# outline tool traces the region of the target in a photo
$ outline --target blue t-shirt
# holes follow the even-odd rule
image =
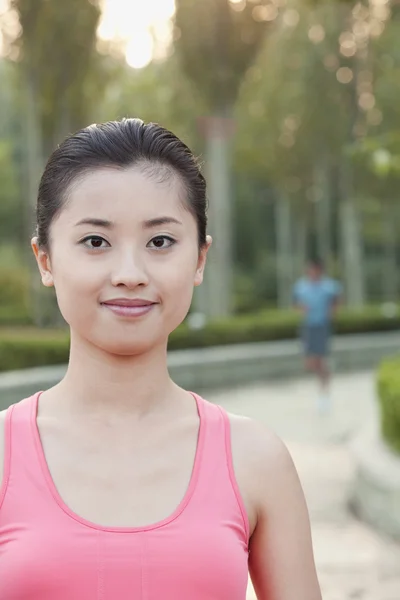
[[[307,325],[324,325],[329,323],[331,319],[331,308],[333,304],[342,293],[342,285],[337,281],[327,277],[323,277],[318,280],[313,280],[306,278],[301,279],[294,285],[294,299],[296,303],[306,307],[306,311],[304,320]]]

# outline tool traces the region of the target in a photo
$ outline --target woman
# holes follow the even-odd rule
[[[87,127],[64,141],[50,157],[40,183],[37,207],[37,236],[31,241],[44,286],[55,287],[59,308],[71,331],[70,359],[66,376],[57,386],[19,402],[1,414],[0,531],[0,600],[245,600],[249,567],[258,600],[317,600],[321,598],[314,565],[307,509],[295,469],[283,442],[251,420],[233,415],[172,383],[167,370],[167,342],[169,334],[184,320],[190,305],[194,286],[201,284],[211,239],[206,235],[206,183],[189,149],[175,135],[159,126],[132,119]]]

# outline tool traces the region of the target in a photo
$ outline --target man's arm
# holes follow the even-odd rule
[[[299,281],[294,285],[292,295],[293,304],[295,308],[300,314],[305,315],[307,311],[307,307],[301,301],[300,287],[300,283]]]
[[[334,282],[334,289],[332,302],[331,307],[331,317],[335,317],[339,308],[343,305],[343,289],[342,285],[338,282]]]

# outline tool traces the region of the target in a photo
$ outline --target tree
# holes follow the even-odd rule
[[[192,115],[201,110],[199,99],[192,95],[189,83],[181,70],[175,54],[161,61],[154,61],[142,69],[134,70],[126,65],[120,68],[108,86],[103,100],[98,106],[95,117],[102,121],[127,116],[136,116],[147,122],[157,122],[173,131],[198,153],[200,150],[199,135]]]
[[[19,69],[20,109],[25,118],[23,126],[25,169],[27,186],[26,195],[26,229],[30,232],[40,174],[43,169],[44,157],[49,155],[59,141],[69,133],[87,124],[92,107],[100,98],[105,85],[105,72],[102,58],[96,50],[97,30],[100,14],[100,0],[10,0],[10,11],[17,15],[20,27],[17,37],[8,31],[4,31],[10,58],[16,61]],[[36,324],[43,324],[45,317],[38,279],[35,275],[32,280],[33,284],[33,311]]]
[[[351,305],[360,305],[364,302],[363,247],[361,224],[361,201],[356,195],[352,162],[347,151],[354,142],[376,128],[379,112],[374,97],[374,80],[370,66],[373,48],[379,41],[385,29],[385,9],[375,15],[373,6],[362,10],[351,3],[321,2],[311,10],[303,5],[293,5],[284,12],[281,20],[268,40],[242,89],[236,112],[241,115],[236,152],[236,170],[250,172],[274,186],[279,202],[286,203],[290,198],[290,211],[279,205],[278,209],[281,254],[278,258],[278,279],[288,282],[293,268],[290,257],[304,255],[304,228],[308,230],[309,246],[314,245],[333,267],[337,267],[337,262],[328,259],[342,252],[341,268],[346,282],[347,299]],[[393,110],[395,93],[388,95],[386,86],[385,98]],[[281,295],[285,304],[290,296],[287,291]],[[289,219],[292,214],[295,226],[291,231]],[[342,233],[340,242],[337,235],[339,229]]]
[[[312,12],[304,6],[296,5],[284,12],[275,29],[265,42],[259,57],[243,85],[236,110],[241,116],[235,156],[235,167],[238,172],[251,172],[275,188],[276,274],[278,286],[278,301],[281,306],[291,305],[291,287],[294,278],[303,270],[310,247],[315,246],[328,262],[333,252],[333,240],[330,234],[332,217],[331,196],[331,170],[343,142],[345,128],[342,107],[345,91],[336,78],[336,69],[332,70],[326,60],[330,50],[329,34],[321,25],[316,29],[323,16],[328,23],[332,22],[332,6]]]
[[[263,42],[268,22],[273,21],[277,15],[277,8],[263,0],[177,0],[175,20],[175,46],[185,73],[194,86],[194,93],[201,97],[211,117],[202,122],[206,143],[206,155],[210,203],[209,211],[211,232],[214,236],[214,246],[209,262],[205,283],[208,301],[204,302],[203,311],[214,317],[226,316],[231,312],[233,295],[232,278],[233,273],[231,232],[232,228],[231,215],[232,200],[230,187],[229,132],[233,109],[243,77],[253,62]]]
[[[3,59],[0,63],[0,186],[0,247],[4,242],[9,243],[15,240],[21,241],[22,235],[21,202],[20,204],[21,194],[17,161],[19,150],[17,140],[17,121],[14,109],[15,97],[13,88],[14,70],[10,64]]]
[[[94,101],[100,96],[105,83],[104,78],[103,61],[96,49],[98,24],[101,13],[100,8],[100,0],[70,0],[66,2],[59,0],[11,0],[11,9],[18,14],[20,26],[20,34],[11,42],[21,68],[21,73],[25,84],[37,107],[38,124],[41,131],[43,143],[43,151],[47,155],[64,136],[87,123]]]
[[[10,241],[16,238],[20,238],[19,207],[18,199],[19,193],[17,179],[17,174],[12,154],[12,145],[10,141],[6,140],[0,140],[0,239],[3,244],[5,240]]]

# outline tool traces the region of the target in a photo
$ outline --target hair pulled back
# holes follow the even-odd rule
[[[207,216],[206,183],[196,159],[188,147],[170,131],[155,123],[145,124],[142,120],[135,118],[127,118],[122,120],[91,125],[66,138],[55,150],[49,158],[40,182],[36,212],[38,245],[45,248],[49,248],[49,233],[51,224],[62,209],[72,185],[86,174],[100,168],[126,168],[137,165],[152,177],[177,175],[183,184],[188,208],[195,218],[197,223],[199,248],[204,247],[206,239]]]

